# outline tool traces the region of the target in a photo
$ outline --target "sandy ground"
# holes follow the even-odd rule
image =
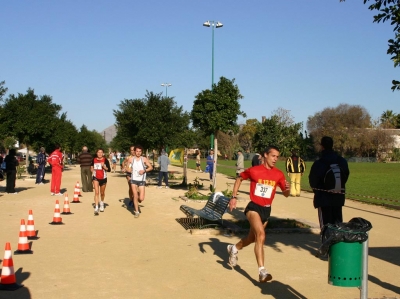
[[[361,298],[358,288],[335,287],[327,283],[328,262],[315,257],[314,253],[319,246],[319,236],[315,234],[281,233],[268,233],[265,246],[266,266],[274,278],[271,282],[263,284],[258,282],[258,273],[252,245],[239,252],[238,266],[233,270],[227,263],[226,245],[239,241],[239,236],[209,235],[191,235],[175,219],[185,217],[178,207],[183,204],[201,208],[204,204],[191,202],[185,203],[178,198],[185,190],[158,189],[154,186],[147,187],[145,200],[142,204],[140,217],[136,219],[127,207],[127,182],[120,173],[111,173],[107,187],[105,212],[95,217],[92,209],[93,193],[82,193],[81,204],[70,204],[72,215],[62,215],[63,225],[51,226],[56,197],[50,195],[49,184],[37,186],[30,179],[17,181],[18,195],[0,194],[0,260],[3,259],[4,243],[11,242],[12,251],[17,249],[20,220],[28,218],[28,210],[32,208],[39,239],[32,241],[33,255],[13,255],[14,267],[18,284],[24,284],[23,288],[13,292],[0,291],[0,298],[34,299],[67,298],[287,298]],[[369,298],[400,298],[400,237],[398,230],[400,223],[400,212],[348,201],[344,209],[345,222],[354,217],[363,217],[373,224],[369,244]],[[311,194],[305,193],[299,198],[276,196],[271,215],[282,218],[295,218],[317,226],[317,214],[313,207]],[[80,166],[68,168],[63,172],[62,187],[72,201],[74,185],[80,179]],[[223,218],[240,218],[248,197],[248,183],[243,183],[241,190],[238,209]],[[189,169],[188,183],[198,176],[208,186],[207,174],[198,174]],[[226,183],[233,183],[232,179],[218,175],[218,189],[226,189]],[[182,173],[182,168],[172,167],[170,169]],[[59,197],[61,208],[64,197]],[[4,180],[0,185],[4,193]]]

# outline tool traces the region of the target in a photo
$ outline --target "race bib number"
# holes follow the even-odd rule
[[[264,198],[268,198],[267,199],[271,198],[272,193],[273,189],[273,186],[257,183],[256,186],[254,193],[254,195]]]
[[[101,163],[94,163],[94,170],[101,170],[102,168]]]

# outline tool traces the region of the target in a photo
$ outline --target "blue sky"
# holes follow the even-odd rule
[[[391,79],[400,79],[399,69],[394,68],[387,51],[387,40],[393,37],[391,25],[372,23],[374,13],[360,0],[351,0],[341,3],[337,0],[279,0],[229,0],[197,1],[193,0],[97,1],[54,1],[50,0],[20,1],[0,0],[0,81],[5,80],[10,94],[25,93],[30,86],[39,95],[51,95],[55,103],[61,104],[68,117],[78,128],[83,125],[100,132],[115,122],[113,111],[123,99],[143,98],[147,90],[166,93],[160,83],[172,83],[167,92],[187,111],[191,110],[196,94],[211,86],[211,60],[212,30],[201,25],[208,20],[221,21],[224,26],[215,30],[215,56],[214,77],[216,82],[222,76],[235,79],[244,98],[241,105],[248,118],[268,117],[279,107],[290,110],[296,122],[303,122],[305,129],[307,118],[327,107],[334,107],[341,103],[364,106],[373,118],[378,118],[383,111],[390,110],[400,114],[400,93],[390,91]],[[239,122],[244,123],[246,119],[240,118]]]

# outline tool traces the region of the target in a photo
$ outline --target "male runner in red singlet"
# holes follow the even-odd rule
[[[250,202],[247,206],[244,212],[250,224],[250,231],[247,237],[243,238],[235,245],[228,245],[229,260],[230,266],[237,266],[237,255],[238,251],[254,242],[255,246],[254,250],[259,270],[259,282],[267,282],[273,278],[267,271],[264,266],[264,250],[263,246],[265,241],[265,230],[271,211],[271,207],[275,194],[277,185],[282,190],[285,197],[288,197],[290,193],[289,184],[285,179],[283,172],[276,168],[275,165],[279,156],[279,148],[272,146],[268,146],[263,153],[264,160],[263,164],[246,169],[236,180],[233,189],[233,195],[229,203],[229,207],[231,211],[236,207],[236,196],[242,181],[250,178]]]

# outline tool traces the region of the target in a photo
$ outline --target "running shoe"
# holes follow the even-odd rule
[[[259,281],[262,282],[266,282],[271,280],[272,278],[272,276],[268,273],[267,273],[266,269],[262,269],[259,274]]]
[[[140,215],[140,213],[136,211],[134,211],[134,218],[138,218]]]
[[[56,196],[62,196],[63,194],[59,192],[60,193],[53,194]]]
[[[237,264],[238,259],[237,254],[239,252],[233,253],[232,249],[234,245],[229,245],[228,244],[227,249],[229,256],[229,264],[233,267],[235,267]]]
[[[161,189],[163,187],[161,186],[157,186],[157,189]]]
[[[51,193],[51,196],[54,196],[55,194],[56,193]]]
[[[94,215],[99,215],[99,211],[98,208],[95,208],[94,211]]]
[[[169,189],[169,186],[164,187],[167,189]]]
[[[100,212],[104,212],[104,204],[100,204]]]

